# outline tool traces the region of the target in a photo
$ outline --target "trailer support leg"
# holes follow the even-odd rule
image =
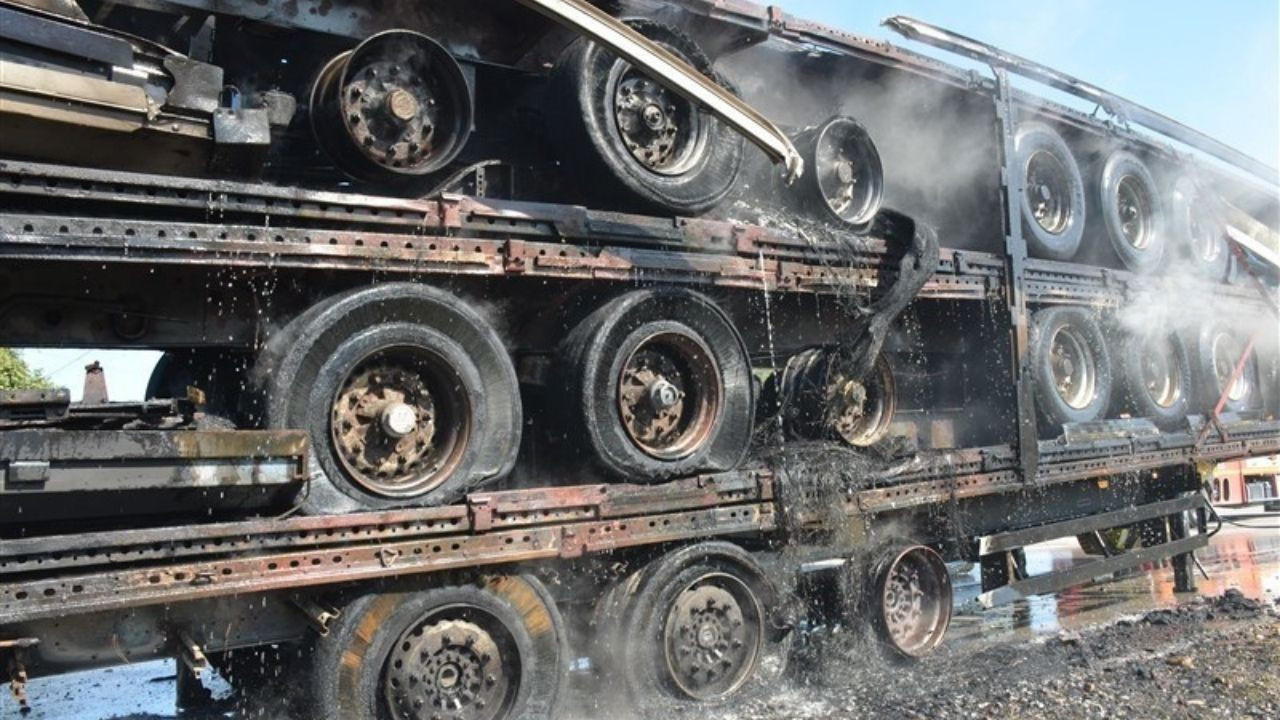
[[[1197,591],[1196,579],[1194,573],[1196,564],[1193,551],[1173,556],[1172,561],[1174,573],[1174,590],[1178,593],[1193,593]],[[1188,527],[1187,516],[1185,512],[1181,512],[1169,518],[1169,527],[1171,539],[1175,541],[1188,537]]]
[[[981,556],[980,561],[981,587],[984,592],[990,591],[1008,584],[1011,578],[1009,556],[1009,552],[999,552]]]

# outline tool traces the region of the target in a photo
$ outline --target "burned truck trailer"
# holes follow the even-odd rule
[[[995,605],[1170,557],[1182,588],[1217,519],[1204,492],[1214,463],[1279,452],[1275,171],[1165,117],[1063,74],[915,19],[890,18],[891,30],[990,67],[981,73],[744,2],[368,2],[364,0],[0,0],[0,346],[161,349],[143,401],[121,403],[54,390],[0,391],[0,662],[21,705],[28,678],[148,658],[178,657],[180,702],[202,703],[200,675],[212,667],[246,693],[283,679],[302,691],[305,718],[554,718],[571,662],[609,676],[638,716],[726,704],[776,684],[793,645],[833,622],[865,625],[890,653],[915,658],[939,645],[951,617],[950,560],[981,563],[984,602]],[[1022,546],[1075,535],[1096,561],[1031,578],[1016,560]],[[1067,94],[1067,105],[1011,87],[1011,74]]]

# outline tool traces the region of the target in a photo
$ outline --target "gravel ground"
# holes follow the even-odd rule
[[[974,643],[948,650],[909,667],[878,657],[870,659],[866,641],[848,643],[838,652],[827,646],[817,651],[823,662],[812,663],[804,681],[770,699],[755,702],[724,715],[725,720],[842,719],[849,718],[1280,718],[1280,618],[1276,607],[1251,600],[1231,589],[1219,597],[1195,601],[1078,633],[1068,632],[1029,642]]]

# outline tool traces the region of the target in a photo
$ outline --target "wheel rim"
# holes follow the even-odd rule
[[[1141,362],[1142,382],[1148,396],[1157,406],[1167,409],[1172,407],[1182,398],[1184,391],[1182,379],[1183,373],[1182,361],[1177,355],[1173,341],[1168,338],[1156,338],[1149,339],[1144,345]]]
[[[1144,183],[1135,176],[1127,175],[1118,183],[1116,194],[1116,205],[1120,220],[1120,229],[1123,240],[1133,248],[1139,250],[1146,250],[1150,246],[1152,233],[1151,198]]]
[[[420,176],[441,169],[457,156],[470,134],[471,115],[470,91],[456,61],[441,45],[418,33],[394,29],[371,37],[354,50],[336,56],[321,71],[312,89],[311,116],[318,142],[344,170],[359,177],[378,180],[407,176]]]
[[[375,494],[396,499],[424,494],[444,483],[459,462],[467,446],[472,414],[459,376],[442,357],[424,348],[398,347],[375,351],[358,363],[339,386],[332,401],[331,432],[336,456],[353,481]]]
[[[498,720],[509,712],[518,691],[520,667],[514,641],[498,620],[473,607],[444,608],[428,616],[401,636],[388,655],[383,675],[383,689],[387,707],[395,720]]]
[[[839,218],[852,224],[863,224],[871,221],[879,208],[883,191],[882,170],[879,155],[866,132],[854,122],[846,118],[839,118],[828,123],[822,130],[815,148],[814,170],[819,189],[828,208]]]
[[[707,700],[732,694],[741,688],[751,677],[758,662],[764,630],[761,606],[754,592],[741,579],[726,573],[708,573],[691,583],[677,596],[668,613],[664,631],[664,657],[668,676],[680,692],[695,700]]]
[[[696,105],[663,86],[624,61],[618,61],[610,72],[608,97],[612,100],[614,128],[630,155],[645,169],[658,175],[673,176],[683,174],[700,161],[706,148],[710,128]]]
[[[658,333],[642,341],[624,361],[618,382],[617,399],[624,429],[631,441],[645,453],[658,459],[671,460],[687,457],[703,446],[714,430],[722,401],[719,368],[709,348],[698,339],[679,333]]]
[[[951,587],[945,564],[935,551],[923,546],[915,546],[901,551],[883,566],[879,584],[879,614],[883,639],[899,652],[909,656],[919,656],[936,647],[943,639],[951,618]]]
[[[1033,217],[1038,225],[1045,231],[1054,235],[1063,234],[1069,225],[1073,209],[1071,205],[1071,187],[1067,170],[1062,161],[1054,154],[1044,151],[1037,151],[1030,156],[1027,163],[1025,191],[1029,199]]]
[[[1214,372],[1219,392],[1226,387],[1242,354],[1242,349],[1236,339],[1226,332],[1220,332],[1215,334],[1211,347],[1211,354]],[[1246,371],[1231,386],[1227,393],[1228,400],[1234,403],[1242,402],[1249,394],[1252,388]]]
[[[1056,330],[1051,338],[1050,361],[1055,390],[1063,401],[1073,409],[1080,410],[1086,408],[1093,402],[1096,393],[1097,373],[1096,363],[1085,338],[1073,328],[1063,327]]]
[[[865,382],[859,382],[848,373],[848,362],[837,353],[829,367],[825,392],[827,412],[827,426],[844,442],[855,447],[866,447],[880,440],[886,432],[892,420],[895,402],[895,384],[891,368],[886,358],[882,355],[878,357],[870,378]]]
[[[1175,205],[1179,210],[1179,218],[1184,227],[1191,250],[1195,258],[1206,264],[1214,264],[1226,250],[1221,236],[1217,234],[1217,225],[1210,211],[1206,209],[1208,200],[1193,180],[1184,177],[1176,183],[1174,194]]]

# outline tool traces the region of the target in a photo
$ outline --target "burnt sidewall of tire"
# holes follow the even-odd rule
[[[1137,417],[1150,419],[1159,427],[1166,430],[1176,429],[1183,425],[1191,407],[1195,393],[1195,380],[1189,352],[1181,336],[1172,330],[1140,331],[1121,333],[1116,345],[1117,355],[1114,359],[1118,374],[1117,384],[1123,407]],[[1178,380],[1181,390],[1180,396],[1168,407],[1161,406],[1151,397],[1146,387],[1142,364],[1147,343],[1152,341],[1168,343],[1178,367]]]
[[[603,46],[581,37],[566,49],[551,76],[552,134],[579,188],[595,198],[637,209],[697,215],[715,207],[733,188],[741,172],[744,153],[744,138],[703,110],[699,121],[709,124],[708,135],[700,159],[684,172],[672,175],[659,174],[642,166],[625,146],[617,130],[609,77],[616,62],[624,62]],[[695,69],[722,84],[711,68],[711,62],[692,40],[670,26],[649,20],[629,19],[627,24],[686,60]]]
[[[608,675],[622,679],[634,705],[648,709],[637,714],[643,717],[660,717],[669,712],[732,704],[776,688],[775,682],[785,671],[792,635],[788,629],[774,627],[769,615],[780,603],[778,590],[753,558],[741,548],[726,542],[707,542],[678,549],[654,561],[612,593],[611,628],[606,628],[604,637],[612,644],[601,649]],[[686,587],[703,575],[712,572],[731,574],[744,582],[758,599],[763,627],[756,667],[740,689],[723,697],[701,701],[685,697],[663,676],[664,636],[668,613]]]
[[[1147,273],[1159,268],[1166,250],[1168,226],[1164,200],[1154,177],[1141,159],[1128,151],[1118,150],[1108,154],[1099,174],[1097,189],[1097,211],[1105,228],[1105,234],[1110,247],[1126,269],[1136,272]],[[1124,239],[1123,224],[1118,203],[1118,194],[1121,183],[1127,176],[1139,185],[1148,202],[1148,246],[1143,249],[1136,248]]]
[[[567,653],[564,623],[544,586],[533,577],[506,577],[491,578],[469,584],[399,592],[375,593],[359,597],[347,604],[327,637],[317,638],[311,668],[311,717],[321,720],[388,720],[382,677],[391,649],[403,634],[436,610],[459,605],[474,606],[491,617],[501,621],[518,656],[520,676],[510,713],[503,720],[553,720],[558,709]]]
[[[687,290],[641,290],[619,297],[593,313],[572,333],[566,345],[564,367],[570,373],[568,393],[572,425],[587,438],[599,464],[612,473],[634,481],[649,482],[705,471],[728,471],[741,463],[748,449],[754,414],[753,377],[745,345],[725,313],[707,297]],[[710,351],[719,372],[721,404],[712,429],[701,446],[685,457],[667,461],[650,456],[633,441],[624,427],[618,405],[617,386],[623,365],[638,345],[655,332],[681,332],[698,338]]]
[[[308,513],[333,513],[403,506],[437,505],[455,500],[469,491],[508,474],[516,461],[522,424],[520,397],[514,367],[501,340],[485,319],[452,294],[428,286],[395,283],[345,293],[307,311],[281,333],[288,346],[274,349],[265,359],[267,427],[276,428],[306,428],[310,434],[313,462],[323,473],[314,472],[302,504]],[[463,392],[471,403],[471,431],[462,461],[442,484],[418,498],[386,498],[366,492],[343,474],[333,454],[330,427],[331,404],[336,387],[369,351],[379,346],[421,343],[445,357],[465,385]]]
[[[1061,135],[1049,126],[1038,122],[1028,122],[1018,126],[1015,137],[1015,149],[1024,185],[1020,206],[1023,231],[1029,254],[1035,257],[1068,262],[1078,253],[1084,233],[1086,218],[1085,188],[1078,163]],[[1045,152],[1057,159],[1064,169],[1069,188],[1067,196],[1071,209],[1068,224],[1061,233],[1052,233],[1043,228],[1035,219],[1031,202],[1032,189],[1025,186],[1026,175],[1030,159],[1038,152]]]
[[[1112,366],[1106,342],[1096,317],[1091,311],[1076,307],[1055,307],[1038,311],[1033,317],[1030,331],[1029,360],[1034,382],[1037,407],[1041,420],[1049,426],[1041,429],[1057,432],[1063,424],[1096,421],[1106,418],[1112,386]],[[1093,357],[1096,376],[1093,400],[1084,408],[1073,408],[1058,394],[1051,364],[1051,343],[1055,331],[1066,326],[1073,328],[1084,341]]]

